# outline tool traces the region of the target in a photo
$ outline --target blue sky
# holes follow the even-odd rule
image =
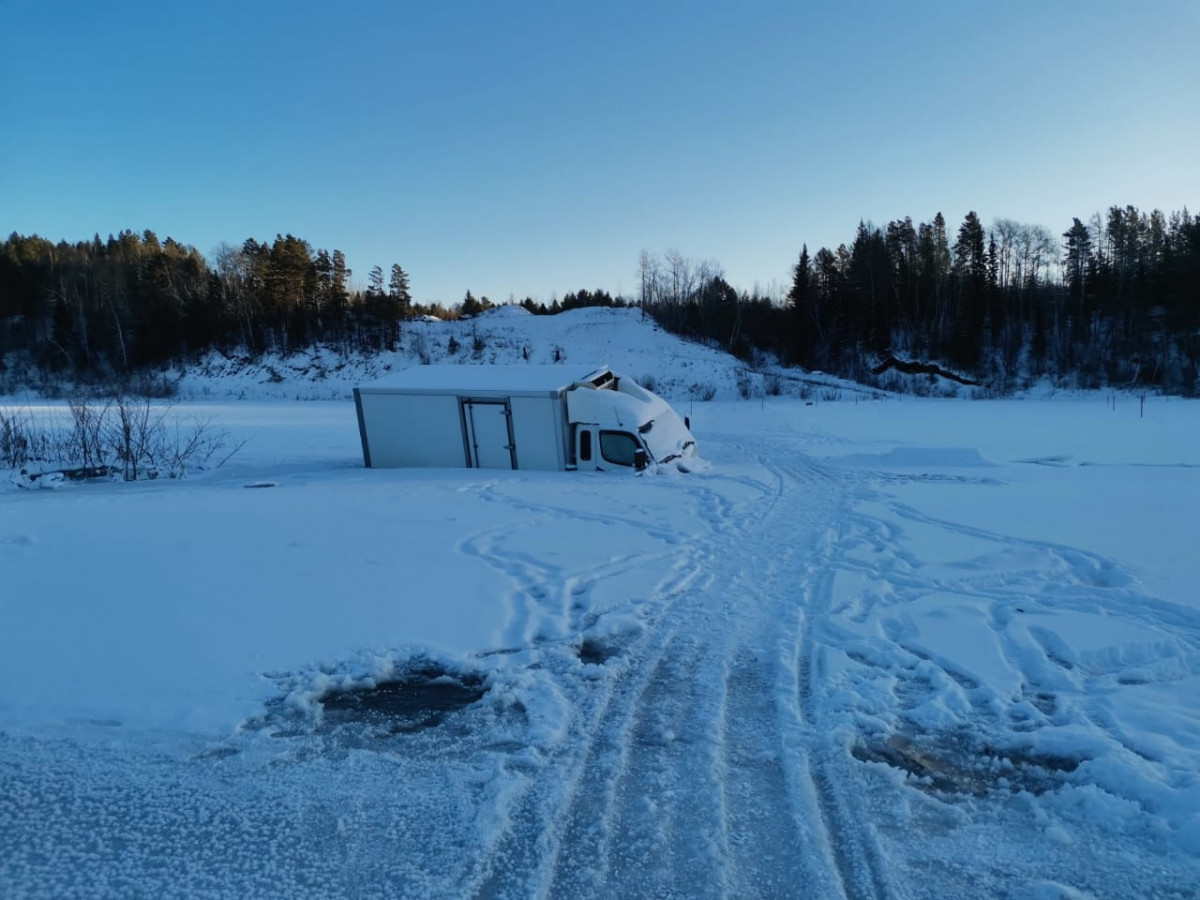
[[[849,241],[858,220],[929,219],[941,209],[953,230],[968,210],[1046,225],[1056,232],[1112,204],[1200,210],[1200,3],[1189,0],[1131,2],[879,3],[559,3],[57,2],[1,0],[0,230],[75,240],[146,227],[209,252],[218,244],[291,232],[318,247],[343,249],[360,283],[372,265],[406,267],[418,301],[457,302],[468,289],[497,301],[598,287],[633,293],[640,250],[716,260],[739,288],[785,284],[800,249]]]

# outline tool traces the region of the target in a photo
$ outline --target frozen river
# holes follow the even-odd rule
[[[245,446],[223,467],[184,480],[0,490],[0,894],[6,897],[1039,897],[1194,897],[1200,880],[1200,575],[1200,404],[1174,400],[1112,410],[1102,400],[995,402],[921,401],[819,404],[772,398],[761,402],[696,404],[691,417],[706,471],[606,474],[363,469],[351,402],[182,404],[178,415],[207,417]]]

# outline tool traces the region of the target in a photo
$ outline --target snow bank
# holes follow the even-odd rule
[[[550,316],[535,316],[518,306],[500,306],[468,320],[405,322],[398,350],[369,356],[340,354],[324,347],[287,357],[271,356],[256,360],[211,352],[199,366],[171,376],[179,380],[179,395],[192,399],[219,398],[256,399],[336,399],[349,397],[352,387],[384,377],[388,373],[425,364],[522,364],[603,363],[624,374],[653,382],[653,391],[674,401],[737,397],[736,364],[727,353],[665,332],[635,308],[581,308]]]

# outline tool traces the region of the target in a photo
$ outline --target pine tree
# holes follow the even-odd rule
[[[370,269],[368,276],[368,292],[375,297],[380,297],[384,295],[384,280],[383,271],[380,266],[376,265]]]
[[[953,248],[953,259],[954,271],[959,277],[976,279],[980,284],[986,280],[987,266],[984,229],[975,211],[970,211],[959,230],[957,239]]]
[[[409,285],[409,276],[398,263],[392,266],[389,284],[389,293],[396,307],[401,318],[409,318],[412,300]]]
[[[343,317],[349,304],[349,280],[352,275],[352,270],[347,267],[344,252],[335,249],[332,254],[332,270],[331,279],[330,302],[339,317]]]
[[[917,233],[910,217],[888,223],[885,241],[892,268],[892,288],[896,305],[894,327],[907,329],[910,333],[918,327],[920,295],[917,285],[918,255],[918,244]]]
[[[483,304],[473,296],[470,290],[468,290],[461,305],[461,315],[472,317],[477,315],[484,310]]]
[[[816,294],[811,262],[805,243],[797,262],[793,269],[793,284],[787,296],[787,303],[791,313],[789,342],[794,358],[801,364],[812,368],[815,345],[819,339],[820,327],[816,304]]]
[[[1064,273],[1073,304],[1078,304],[1082,302],[1089,276],[1094,267],[1095,259],[1092,250],[1092,242],[1089,230],[1078,218],[1073,218],[1073,226],[1062,234],[1066,242],[1064,265]]]
[[[809,300],[812,279],[811,264],[806,244],[804,244],[798,262],[793,268],[793,283],[787,298],[789,305],[795,310],[803,310]]]
[[[973,368],[979,361],[989,297],[988,266],[984,230],[977,214],[970,210],[961,226],[953,250],[953,269],[956,283],[959,306],[952,338],[946,353],[955,364]]]
[[[934,254],[934,262],[937,277],[944,278],[949,275],[951,268],[951,258],[948,241],[948,235],[943,214],[939,211],[935,216],[933,224]]]

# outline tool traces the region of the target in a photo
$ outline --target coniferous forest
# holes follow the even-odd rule
[[[1001,218],[987,228],[973,211],[953,230],[939,212],[928,224],[904,217],[882,227],[860,222],[851,240],[834,248],[800,249],[786,297],[735,290],[714,261],[695,262],[673,251],[660,257],[644,252],[639,262],[637,297],[613,296],[603,290],[570,292],[548,304],[527,297],[521,305],[539,315],[578,307],[639,305],[669,331],[717,343],[746,360],[771,352],[784,362],[863,380],[884,359],[935,363],[979,382],[995,393],[1005,393],[1044,377],[1087,388],[1123,387],[1196,396],[1200,343],[1200,217],[1125,206],[1072,222],[1061,232]],[[29,364],[48,376],[97,381],[120,380],[168,363],[189,364],[211,350],[242,353],[295,352],[321,343],[350,353],[397,349],[405,320],[427,313],[445,317],[476,314],[491,304],[469,293],[452,307],[414,303],[407,273],[399,264],[369,270],[366,288],[354,288],[343,252],[318,249],[291,235],[218,247],[209,257],[173,239],[125,231],[72,244],[14,233],[0,243],[0,367]]]

